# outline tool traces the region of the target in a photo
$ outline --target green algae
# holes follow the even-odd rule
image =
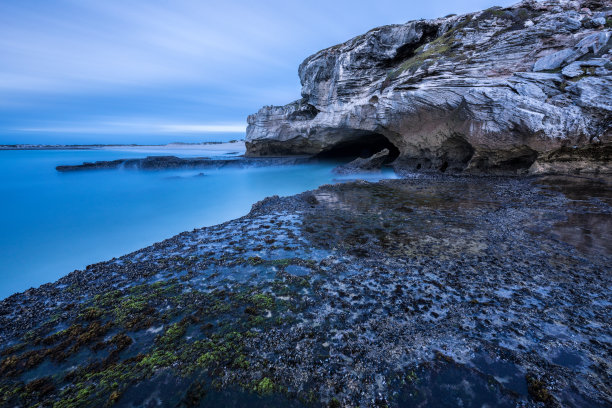
[[[168,348],[176,346],[176,345],[184,335],[186,332],[186,323],[182,321],[183,322],[176,323],[170,326],[166,331],[156,342],[162,346],[160,347]]]
[[[96,307],[87,307],[80,313],[79,318],[86,321],[91,321],[96,320],[102,317],[103,313],[103,312],[100,308]]]
[[[265,377],[259,381],[254,387],[254,391],[261,395],[268,395],[272,393],[275,389],[276,387],[274,383],[270,378],[266,377]]]
[[[242,285],[230,290],[215,290],[206,294],[193,289],[188,295],[183,292],[185,283],[178,278],[149,284],[140,284],[95,295],[74,310],[72,324],[45,337],[35,330],[23,337],[23,343],[3,350],[4,359],[0,363],[0,372],[15,375],[32,369],[49,357],[57,365],[84,348],[90,357],[74,368],[47,380],[36,389],[35,384],[26,389],[6,377],[0,381],[0,401],[21,404],[38,399],[49,402],[58,407],[103,406],[117,403],[131,386],[169,370],[173,375],[183,378],[204,373],[220,385],[222,380],[262,395],[279,392],[283,389],[270,375],[254,384],[245,374],[219,377],[225,371],[248,373],[253,361],[246,343],[262,334],[248,330],[287,324],[291,319],[278,315],[274,320],[262,316],[268,310],[290,312],[274,293],[265,291],[263,286]],[[150,344],[139,343],[132,349],[134,342],[130,333],[140,333],[154,325],[170,323]],[[291,264],[315,265],[307,260],[295,259],[262,260],[252,259],[252,263],[283,268]],[[272,286],[289,288],[295,284],[284,285],[282,280],[274,280]],[[244,312],[246,307],[255,310],[255,316]],[[187,332],[197,335],[195,339],[187,339]],[[300,278],[300,285],[308,285],[307,279]],[[101,350],[109,351],[96,357]],[[103,340],[110,333],[111,338]]]
[[[251,296],[251,301],[256,308],[261,309],[273,309],[275,305],[275,300],[272,296],[268,294],[264,294],[260,293],[261,294],[256,294]]]

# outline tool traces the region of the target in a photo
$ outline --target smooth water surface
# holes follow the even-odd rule
[[[292,195],[335,180],[331,170],[335,164],[316,164],[281,167],[265,167],[242,169],[158,171],[106,170],[60,173],[54,167],[61,164],[79,164],[85,161],[108,160],[129,157],[143,157],[154,154],[225,156],[232,153],[217,149],[213,152],[190,151],[152,152],[129,150],[62,150],[0,151],[0,214],[0,298],[57,279],[75,269],[80,269],[89,264],[119,256],[187,230],[220,223],[246,214],[255,202],[271,195]]]

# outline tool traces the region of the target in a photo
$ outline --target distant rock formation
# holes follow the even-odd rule
[[[190,158],[181,158],[173,156],[150,156],[145,158],[125,159],[121,159],[110,161],[104,161],[88,162],[78,165],[61,165],[56,167],[56,171],[63,172],[89,170],[122,169],[154,170],[171,169],[192,169],[211,168],[234,167],[240,168],[273,165],[290,165],[307,163],[311,161],[308,157],[263,158],[243,158],[221,159],[214,159],[202,157]]]
[[[612,142],[612,6],[608,0],[562,1],[526,1],[508,8],[492,8],[476,13],[381,27],[308,57],[299,67],[303,98],[284,106],[267,106],[248,118],[246,145],[248,156],[292,155],[296,154],[327,155],[368,146],[366,157],[384,148],[396,149],[394,166],[398,171],[432,170],[477,173],[523,173],[529,170],[557,172],[612,172],[610,161],[600,163],[598,149]],[[574,147],[590,147],[581,152],[595,156],[579,161],[565,162],[560,166],[554,165],[555,152]]]

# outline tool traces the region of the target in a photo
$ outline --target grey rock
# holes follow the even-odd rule
[[[574,49],[565,49],[545,56],[537,60],[532,70],[536,71],[554,70],[558,68],[565,62],[578,54]]]
[[[605,68],[609,61],[603,57],[598,59],[594,59],[583,61],[576,61],[568,65],[562,69],[562,74],[567,77],[574,78],[586,75],[590,73],[592,74],[596,74],[596,68]],[[604,73],[607,74],[608,70]]]
[[[525,173],[539,155],[570,145],[582,146],[594,140],[612,141],[609,86],[610,82],[610,30],[590,29],[579,23],[595,13],[606,13],[611,9],[607,3],[588,0],[567,2],[568,1],[523,2],[508,8],[494,8],[471,14],[379,27],[346,42],[323,50],[307,58],[298,69],[302,86],[301,99],[285,106],[266,106],[248,118],[246,145],[248,156],[267,156],[297,154],[317,155],[369,143],[372,151],[380,151],[389,142],[399,150],[399,156],[393,164],[397,171],[443,170],[482,173]],[[569,64],[584,61],[600,61],[580,77],[571,77],[560,74]],[[557,72],[533,72],[534,65],[539,70],[552,70]]]
[[[609,78],[586,77],[574,84],[577,95],[577,99],[576,104],[585,109],[589,109],[600,113],[605,116],[601,120],[607,120],[609,125],[612,118],[612,80]]]
[[[576,44],[575,48],[583,55],[590,52],[595,54],[599,52],[602,48],[606,46],[612,36],[612,32],[609,30],[601,32],[597,32],[589,35],[584,38]]]
[[[370,172],[379,171],[385,162],[389,159],[390,153],[389,149],[384,149],[367,158],[358,158],[344,165],[334,168],[333,172],[340,174],[346,174],[364,172]]]
[[[590,20],[590,21],[593,27],[595,27],[604,26],[606,23],[606,19],[603,17],[597,17]]]

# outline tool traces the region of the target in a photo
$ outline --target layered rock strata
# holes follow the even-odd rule
[[[396,149],[398,158],[394,163],[397,170],[431,170],[482,173],[521,173],[529,170],[559,172],[612,172],[610,161],[598,162],[599,153],[581,163],[597,162],[588,166],[552,165],[549,160],[560,149],[589,147],[588,152],[612,142],[612,7],[609,1],[567,1],[523,2],[508,8],[493,8],[476,13],[379,27],[346,42],[321,51],[307,58],[299,67],[303,98],[284,106],[266,106],[248,118],[246,145],[248,156],[269,156],[303,154],[324,155],[365,151],[364,158],[385,148]]]

